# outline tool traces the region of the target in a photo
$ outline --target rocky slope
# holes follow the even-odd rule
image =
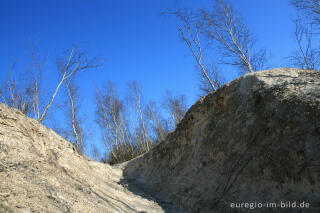
[[[164,212],[163,208],[153,201],[144,198],[131,192],[119,182],[124,181],[121,169],[113,168],[108,165],[96,162],[90,161],[77,154],[70,143],[64,140],[54,132],[40,124],[36,121],[25,116],[19,111],[0,104],[0,212],[25,212],[37,212],[41,213],[46,212],[79,212],[83,213],[90,212],[113,212],[117,213],[122,212]]]
[[[276,69],[246,75],[225,85],[216,92],[202,98],[192,106],[175,130],[162,142],[149,152],[128,162],[112,167],[108,165],[91,161],[77,154],[71,144],[63,139],[54,132],[16,110],[0,104],[0,212],[158,212],[316,212],[320,212],[320,72],[291,69]],[[274,208],[268,209],[265,205],[272,203],[280,204],[280,202],[305,202],[310,204],[310,208]],[[250,211],[247,207],[233,208],[241,202],[251,204],[260,202],[265,206]]]
[[[225,85],[216,92],[208,95],[193,105],[175,131],[168,136],[166,140],[161,143],[149,152],[123,165],[125,169],[124,174],[139,182],[159,196],[181,205],[186,212],[251,212],[248,207],[234,208],[231,203],[252,202],[261,202],[264,206],[255,208],[255,212],[320,212],[320,72],[283,68],[248,74]],[[278,205],[285,201],[309,202],[310,208],[266,208],[267,202],[274,202]]]

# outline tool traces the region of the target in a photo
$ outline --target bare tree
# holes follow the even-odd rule
[[[222,75],[221,74],[220,70],[215,63],[210,63],[212,64],[207,64],[206,68],[207,72],[207,74],[214,84],[217,89],[221,87],[225,82],[225,81]],[[195,68],[199,70],[200,80],[200,90],[201,90],[203,94],[200,95],[205,95],[210,93],[214,91],[211,86],[206,79],[203,72],[200,71],[198,67]]]
[[[295,26],[294,36],[297,43],[298,49],[293,55],[289,57],[290,63],[295,66],[303,69],[318,70],[320,65],[320,61],[319,57],[320,55],[320,51],[319,47],[315,48],[314,45],[314,40],[318,33],[315,32],[316,29],[319,29],[320,21],[320,2],[317,0],[291,0],[291,4],[296,8],[298,12],[298,16],[296,20],[294,20]]]
[[[313,45],[313,24],[311,23],[305,23],[302,18],[299,18],[295,20],[295,30],[294,35],[297,43],[298,49],[299,50],[294,53],[294,55],[289,57],[290,62],[292,65],[302,69],[307,69],[314,70],[319,69],[320,62],[319,58],[320,54],[319,50],[313,48],[312,43]]]
[[[291,4],[303,15],[304,15],[306,19],[310,20],[315,24],[319,25],[320,23],[320,4],[319,0],[291,0]]]
[[[179,9],[174,12],[168,12],[178,18],[181,24],[177,27],[181,38],[186,43],[188,48],[191,52],[197,63],[198,70],[200,75],[201,84],[200,88],[203,92],[208,93],[216,90],[222,85],[223,81],[217,65],[218,59],[210,60],[216,62],[214,63],[208,64],[204,57],[204,47],[214,47],[224,64],[229,64],[238,67],[241,73],[253,72],[262,69],[267,61],[268,57],[265,49],[254,50],[256,42],[254,37],[241,17],[238,12],[235,11],[229,1],[225,0],[212,0],[213,8],[210,10],[206,8],[202,8],[189,12],[184,9]],[[202,44],[199,40],[206,41],[206,45]]]
[[[54,92],[51,97],[49,103],[47,103],[39,117],[38,121],[41,123],[46,116],[47,112],[51,106],[63,82],[78,72],[90,69],[95,68],[100,64],[98,64],[98,60],[99,59],[95,58],[89,60],[86,56],[86,52],[81,50],[75,47],[66,53],[66,58],[62,59],[58,59],[57,64],[58,64],[58,68],[59,70],[62,74],[61,78],[54,91]]]
[[[181,39],[186,43],[188,48],[192,54],[197,63],[197,67],[199,67],[199,71],[201,82],[201,87],[206,89],[209,92],[217,90],[219,86],[216,80],[211,78],[210,74],[218,77],[218,74],[215,69],[209,70],[203,58],[204,58],[203,49],[200,40],[200,28],[199,24],[195,19],[193,14],[189,13],[185,10],[178,10],[174,12],[168,12],[173,15],[179,19],[181,23],[177,28],[179,32]]]
[[[47,104],[43,104],[41,89],[42,80],[43,64],[40,59],[36,56],[35,47],[30,48],[32,63],[32,76],[31,84],[23,88],[22,84],[18,86],[17,85],[13,75],[13,71],[15,66],[15,62],[10,65],[9,76],[9,80],[6,86],[2,89],[0,93],[2,101],[10,106],[15,107],[21,110],[26,114],[29,114],[32,109],[34,118],[41,122],[44,120],[50,107],[51,107],[56,96],[60,88],[63,83],[77,72],[82,71],[93,68],[99,67],[99,58],[94,58],[89,60],[86,56],[86,52],[74,47],[71,51],[67,52],[66,57],[58,60],[57,64],[60,72],[61,72],[61,78]]]
[[[113,150],[113,146],[118,147],[119,139],[118,134],[117,125],[120,115],[119,116],[122,106],[122,104],[118,100],[115,89],[115,87],[112,82],[107,82],[103,93],[99,91],[96,91],[97,101],[97,121],[100,127],[102,133],[104,145],[111,153],[116,160],[118,160],[117,153]]]
[[[9,87],[10,95],[11,99],[10,104],[11,107],[15,107],[16,99],[16,93],[15,95],[16,89],[16,82],[13,78],[13,77],[12,73],[15,65],[15,63],[11,63],[10,66],[10,71],[9,69],[10,74],[9,81]]]
[[[32,68],[31,72],[33,77],[32,80],[31,84],[32,100],[32,106],[34,117],[37,120],[41,119],[40,118],[40,111],[42,107],[42,103],[40,103],[42,95],[41,91],[42,81],[42,76],[44,68],[44,64],[40,58],[36,55],[36,49],[35,45],[34,45],[30,47],[30,51],[32,63]]]
[[[187,110],[186,102],[186,98],[184,95],[180,95],[172,96],[172,94],[168,91],[167,90],[165,99],[163,103],[164,108],[166,109],[170,116],[174,129],[177,125],[183,118]]]
[[[109,81],[101,92],[97,92],[97,121],[99,125],[102,132],[103,140],[105,147],[110,151],[111,155],[110,159],[111,163],[119,163],[127,159],[131,159],[135,152],[135,148],[132,142],[131,136],[129,131],[127,122],[124,115],[124,106],[122,102],[118,97],[115,85]]]
[[[77,95],[77,89],[73,80],[73,79],[69,80],[64,80],[64,84],[66,88],[68,94],[69,100],[69,110],[67,110],[67,115],[69,118],[70,125],[72,130],[73,139],[73,143],[75,146],[78,152],[84,155],[88,155],[85,145],[85,138],[83,127],[81,124],[81,120],[79,116],[79,111],[80,107],[79,103],[79,99]]]
[[[91,144],[92,155],[92,159],[96,161],[98,161],[100,158],[100,154],[98,148],[93,144]]]
[[[128,83],[128,91],[130,95],[129,95],[128,99],[132,106],[134,107],[135,111],[135,121],[131,122],[132,124],[135,139],[138,144],[141,148],[138,149],[140,149],[144,151],[142,152],[149,151],[151,148],[151,140],[149,132],[147,127],[146,120],[144,117],[143,111],[144,111],[142,95],[140,86],[137,82],[133,81],[133,82]]]
[[[208,39],[214,42],[219,49],[219,52],[224,59],[224,63],[236,66],[243,72],[253,72],[262,68],[267,60],[266,51],[264,50],[253,51],[255,44],[255,40],[247,26],[239,14],[235,11],[230,3],[226,0],[214,0],[213,10],[210,11],[204,8],[200,9],[200,20],[202,29]]]
[[[142,95],[140,85],[136,82],[132,82],[128,83],[127,94],[125,101],[121,100],[118,95],[115,85],[111,82],[107,82],[102,90],[97,93],[97,121],[101,130],[104,144],[108,151],[104,161],[111,164],[123,162],[131,159],[150,150],[156,142],[163,140],[166,136],[168,132],[167,124],[161,117],[154,103],[145,104]]]
[[[149,102],[146,107],[145,110],[145,114],[148,121],[150,125],[152,130],[156,137],[155,141],[158,142],[159,142],[163,141],[169,132],[168,124],[165,120],[161,118],[159,111],[155,102]]]
[[[22,112],[27,115],[30,112],[31,108],[31,99],[30,101],[31,91],[29,87],[27,87],[23,88],[21,85],[17,85],[17,83],[14,74],[15,67],[16,63],[14,62],[10,62],[9,73],[9,80],[3,84],[0,90],[0,100],[4,103],[11,107],[17,108],[18,109]]]

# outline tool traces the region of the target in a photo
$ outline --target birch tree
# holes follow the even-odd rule
[[[164,140],[168,134],[169,132],[168,122],[164,120],[161,116],[157,107],[156,103],[151,101],[151,102],[148,103],[145,109],[145,112],[146,118],[149,124],[150,125],[154,135],[155,135],[155,142],[160,142]]]
[[[216,67],[210,67],[215,69],[210,69],[207,65],[204,59],[204,56],[202,44],[200,41],[200,28],[199,24],[195,19],[193,14],[188,12],[185,10],[178,10],[175,12],[169,12],[178,18],[181,23],[177,28],[179,33],[180,38],[185,42],[188,48],[191,53],[197,64],[197,68],[200,78],[200,82],[201,82],[200,86],[201,90],[202,90],[208,93],[216,90],[220,87],[219,81],[220,81]]]
[[[223,84],[222,76],[217,65],[219,63],[236,66],[241,74],[247,73],[251,73],[264,67],[267,61],[268,57],[265,49],[257,49],[255,37],[253,35],[239,13],[235,10],[229,1],[225,0],[212,0],[210,2],[212,7],[193,9],[191,12],[185,9],[180,9],[168,13],[175,16],[179,21],[178,29],[179,35],[185,43],[197,63],[198,70],[200,75],[201,85],[200,89],[207,93],[217,90]],[[210,53],[211,59],[211,64],[204,56],[204,50],[212,49]]]
[[[98,59],[96,58],[88,59],[87,57],[87,53],[78,48],[74,47],[70,51],[66,51],[65,58],[59,59],[57,61],[58,68],[61,74],[61,77],[50,99],[40,114],[38,121],[42,122],[46,116],[49,109],[53,103],[54,100],[60,88],[63,83],[64,82],[75,74],[80,71],[84,71],[90,69],[98,67]]]
[[[64,84],[66,88],[67,94],[69,101],[69,109],[67,110],[67,114],[69,125],[70,127],[71,125],[73,142],[77,150],[77,151],[83,155],[87,155],[88,154],[86,149],[85,142],[85,135],[80,116],[79,115],[80,106],[79,102],[79,98],[77,92],[78,91],[76,86],[75,85],[74,81],[66,80],[64,80]]]
[[[319,25],[320,23],[320,4],[319,0],[291,0],[291,2],[290,2],[303,16],[314,24]]]
[[[254,51],[256,42],[254,37],[243,20],[238,12],[234,10],[234,9],[230,2],[226,0],[214,0],[212,11],[205,8],[200,9],[200,21],[202,29],[208,39],[212,41],[214,46],[218,47],[219,52],[223,58],[224,63],[236,66],[244,73],[253,72],[262,68],[267,60],[266,50],[262,49]]]
[[[292,0],[291,3],[298,11],[298,15],[294,22],[295,26],[294,37],[296,41],[297,45],[297,51],[295,51],[293,55],[289,57],[290,63],[294,66],[302,69],[319,70],[320,66],[320,50],[319,46],[315,46],[315,42],[317,39],[320,21],[320,4],[319,0]]]
[[[43,61],[37,56],[36,49],[35,45],[34,45],[30,47],[31,60],[32,62],[32,67],[30,71],[32,78],[31,86],[32,96],[32,106],[34,117],[37,121],[38,120],[40,119],[40,113],[42,106],[42,102],[41,104],[42,98],[42,94],[41,90],[43,73],[44,65]]]
[[[149,151],[151,148],[151,140],[150,135],[148,131],[146,120],[143,111],[144,111],[143,100],[140,86],[137,82],[133,81],[133,82],[128,83],[128,94],[130,94],[128,98],[131,105],[135,110],[135,119],[136,120],[132,121],[133,127],[134,136],[136,141],[140,147],[139,149],[143,152]]]
[[[314,70],[318,70],[320,66],[320,52],[318,48],[316,50],[313,46],[314,44],[313,39],[314,41],[313,27],[314,27],[312,23],[306,23],[300,18],[299,18],[295,20],[295,28],[294,35],[297,45],[297,50],[293,55],[289,57],[290,63],[294,66],[303,69]]]
[[[183,118],[187,110],[186,102],[186,98],[183,94],[174,96],[168,91],[166,93],[166,96],[163,102],[163,105],[169,114],[171,119],[172,126],[174,129],[177,125]]]
[[[110,154],[109,159],[107,162],[112,163],[119,163],[132,158],[135,154],[135,148],[128,128],[128,124],[125,118],[124,111],[124,105],[118,96],[115,85],[111,81],[107,82],[102,91],[97,91],[97,121],[100,127],[102,133],[103,141],[107,150],[108,150]]]
[[[16,62],[10,62],[9,69],[9,77],[8,81],[4,82],[0,89],[0,101],[6,104],[11,107],[17,108],[19,110],[23,113],[27,115],[31,112],[31,108],[32,103],[31,98],[31,88],[27,86],[28,87],[24,87],[19,84],[16,79],[15,70]]]

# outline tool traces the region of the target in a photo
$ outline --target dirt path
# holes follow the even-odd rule
[[[163,198],[161,198],[155,193],[147,189],[144,185],[144,184],[138,182],[134,179],[131,178],[124,175],[123,176],[123,171],[127,165],[127,162],[125,163],[113,166],[111,167],[119,174],[120,180],[118,183],[120,184],[127,190],[134,194],[134,195],[150,201],[153,201],[155,205],[160,206],[162,210],[159,212],[172,213],[183,213],[184,211],[182,210],[172,202]],[[151,210],[147,211],[145,212],[151,212]]]

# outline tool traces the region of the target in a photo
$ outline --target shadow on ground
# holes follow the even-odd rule
[[[176,205],[172,202],[163,198],[161,198],[156,194],[149,190],[140,183],[134,179],[129,177],[124,177],[117,183],[119,184],[126,188],[133,193],[146,199],[151,200],[158,204],[158,205],[162,207],[163,211],[166,213],[186,213],[180,207]],[[142,213],[147,213],[145,212],[139,212]]]

